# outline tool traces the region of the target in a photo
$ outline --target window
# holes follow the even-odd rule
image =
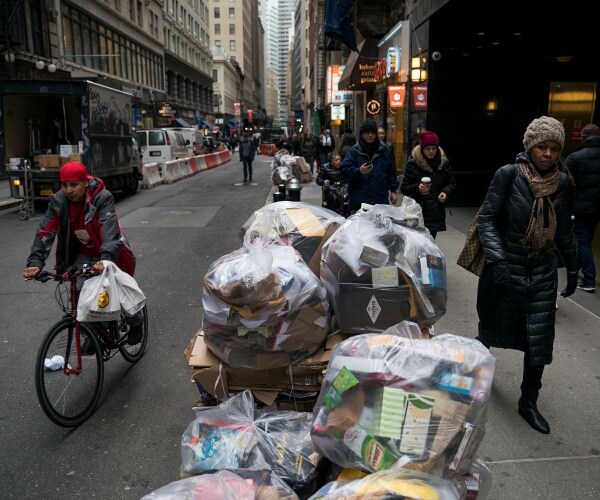
[[[221,47],[221,40],[215,40],[215,46],[217,47]]]
[[[219,35],[221,34],[220,23],[219,25],[218,23],[214,25],[214,31],[215,35]]]
[[[231,35],[235,35],[235,24],[229,24],[229,34]]]
[[[229,8],[229,17],[230,19],[235,18],[235,8]]]
[[[229,46],[230,51],[235,51],[236,49],[236,41],[234,40],[230,40],[229,44],[230,48]]]
[[[220,7],[215,7],[214,10],[214,18],[216,19],[220,19]]]

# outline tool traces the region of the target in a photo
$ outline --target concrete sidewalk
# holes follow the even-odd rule
[[[555,500],[600,498],[600,374],[600,293],[592,294],[577,290],[574,295],[566,299],[558,297],[559,308],[556,312],[556,337],[553,363],[546,367],[538,405],[551,426],[551,433],[545,436],[533,430],[517,413],[517,401],[520,395],[523,354],[516,351],[492,348],[491,352],[497,360],[485,438],[479,450],[492,474],[491,488],[487,498],[491,500],[524,499],[536,499]],[[438,233],[436,241],[446,258],[448,290],[447,312],[434,327],[435,334],[448,333],[474,338],[477,334],[476,298],[478,278],[457,265],[456,261],[464,243],[467,230],[477,207],[449,208],[447,218],[448,231]],[[313,182],[302,185],[301,201],[321,205],[321,188]],[[565,286],[566,278],[564,270],[559,270],[559,291]]]

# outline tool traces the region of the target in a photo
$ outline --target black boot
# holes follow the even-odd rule
[[[536,404],[539,392],[530,390],[522,390],[522,395],[518,402],[518,412],[528,423],[532,428],[541,433],[546,434],[550,434],[550,428],[548,423],[538,410]]]

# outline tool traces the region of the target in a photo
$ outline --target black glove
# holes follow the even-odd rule
[[[567,284],[565,288],[560,292],[560,295],[565,298],[570,296],[576,291],[577,285],[577,279],[578,271],[571,271],[567,273]]]
[[[493,264],[493,280],[496,287],[504,291],[509,291],[511,288],[511,276],[509,268],[508,262],[504,261],[501,261]]]

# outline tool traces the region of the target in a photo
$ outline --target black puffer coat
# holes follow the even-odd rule
[[[555,329],[555,306],[557,295],[557,259],[554,252],[541,253],[535,257],[528,257],[527,251],[520,242],[525,236],[530,218],[534,199],[528,183],[516,164],[504,166],[497,170],[490,184],[479,214],[478,229],[488,263],[478,283],[477,308],[479,318],[479,337],[485,345],[529,351],[532,365],[551,364]],[[550,197],[555,209],[557,221],[555,245],[568,271],[577,270],[576,255],[570,216],[572,204],[573,187],[567,172],[560,173],[557,191]],[[501,261],[507,261],[510,269],[512,290],[508,293],[496,288],[493,281],[493,264]],[[516,162],[529,162],[528,155],[520,153]]]
[[[574,179],[575,191],[573,210],[573,214],[600,215],[600,137],[592,136],[585,139],[580,149],[570,154],[564,162]]]
[[[439,162],[436,169],[432,168],[423,155],[418,145],[413,148],[412,155],[408,158],[400,190],[404,195],[414,199],[421,206],[425,226],[431,231],[437,232],[446,230],[445,220],[446,216],[445,207],[456,188],[456,181],[448,158],[442,148],[438,146]],[[430,177],[432,181],[430,192],[423,197],[418,188],[422,177]],[[437,196],[444,191],[448,197],[445,203],[438,202]]]

